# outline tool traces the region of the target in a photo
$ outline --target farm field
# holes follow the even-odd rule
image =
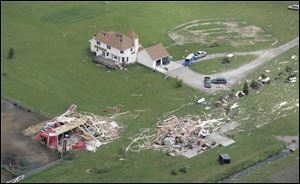
[[[193,71],[203,74],[211,74],[231,69],[237,68],[246,63],[252,61],[256,58],[256,56],[252,56],[248,55],[250,56],[234,56],[233,58],[229,59],[230,61],[230,63],[226,63],[222,64],[224,57],[215,58],[215,59],[201,61],[193,63],[190,67]]]
[[[283,99],[287,101],[289,106],[294,106],[298,98],[299,88],[299,82],[292,84],[281,81],[274,82],[267,86],[262,87],[257,95],[256,90],[251,90],[248,96],[232,103],[238,103],[239,107],[236,111],[242,110],[234,119],[242,124],[239,130],[245,130],[240,132],[235,130],[231,133],[236,143],[228,147],[219,147],[202,154],[189,159],[178,157],[171,157],[161,152],[157,152],[149,150],[138,153],[128,152],[125,161],[119,161],[120,148],[129,143],[126,137],[136,132],[138,127],[144,128],[149,127],[156,120],[152,118],[152,123],[138,118],[140,124],[135,127],[131,123],[135,122],[129,117],[123,117],[122,122],[130,122],[121,139],[102,148],[97,153],[79,153],[79,158],[72,162],[68,162],[32,177],[23,181],[26,182],[63,182],[67,181],[74,182],[91,182],[95,181],[100,182],[137,182],[141,181],[146,182],[209,182],[216,181],[242,168],[264,159],[284,148],[284,144],[275,138],[276,135],[297,135],[299,131],[299,108],[295,107],[289,111],[280,111],[272,112],[273,108],[276,104],[281,103]],[[298,60],[290,60],[291,56],[299,52],[299,47],[296,47],[269,62],[259,69],[246,77],[245,81],[250,79],[257,78],[268,68],[275,66],[270,75],[277,75],[277,66],[284,67],[289,65],[296,70],[299,65]],[[182,109],[174,114],[179,115],[194,114],[202,116],[203,112],[210,113],[196,104]],[[107,164],[111,166],[111,172],[97,175],[91,175],[85,171],[94,167],[99,164],[103,165]],[[232,164],[224,166],[220,166],[216,160],[216,156],[221,152],[228,152],[234,160]],[[188,166],[189,168],[187,173],[174,176],[170,174],[171,169],[180,167],[184,165]],[[233,88],[237,90],[242,88],[243,82]],[[151,117],[151,112],[145,112],[144,116]],[[224,92],[217,94],[215,98],[220,97]],[[289,61],[289,63],[280,64],[283,61]],[[264,111],[257,110],[262,107]],[[258,127],[256,126],[261,124],[265,125]]]
[[[123,111],[131,111],[118,119],[127,126],[120,139],[99,149],[96,153],[86,152],[77,152],[77,158],[71,162],[67,162],[24,180],[24,182],[198,182],[217,181],[284,148],[284,144],[274,138],[274,135],[296,135],[299,130],[299,108],[276,114],[272,114],[272,106],[287,100],[289,105],[297,103],[300,82],[289,84],[279,80],[260,89],[258,94],[254,90],[246,97],[237,102],[242,110],[235,118],[246,131],[233,133],[236,143],[228,147],[219,147],[190,159],[169,156],[164,153],[149,150],[138,153],[127,152],[125,160],[119,160],[121,150],[130,143],[127,138],[136,134],[140,128],[152,127],[164,113],[175,109],[182,105],[195,102],[202,97],[212,101],[229,92],[221,91],[212,96],[183,85],[180,89],[175,87],[175,79],[164,79],[163,75],[139,65],[129,66],[127,71],[112,71],[95,65],[91,60],[88,41],[93,33],[102,30],[112,30],[126,33],[131,28],[139,35],[141,43],[146,47],[159,42],[163,43],[174,59],[180,59],[189,52],[201,49],[213,53],[235,51],[251,51],[269,48],[274,40],[278,40],[277,46],[291,40],[299,35],[298,20],[298,12],[286,10],[290,2],[162,2],[111,2],[107,4],[103,2],[60,2],[59,7],[56,2],[1,2],[1,96],[15,101],[48,117],[52,117],[65,111],[72,102],[78,106],[79,110],[92,112],[96,114],[105,115],[104,109],[121,103]],[[189,43],[182,45],[174,45],[175,41],[168,37],[168,32],[177,26],[197,19],[221,19],[231,19],[261,28],[268,35],[272,35],[272,40],[236,47],[225,42],[217,46],[208,40],[209,44]],[[292,55],[299,57],[299,47],[295,47],[264,65],[234,86],[234,89],[241,89],[245,81],[258,77],[267,69],[272,71],[267,75],[276,75],[279,66],[283,71],[288,64],[298,71],[299,60],[291,60]],[[203,112],[211,113],[195,103],[178,111],[175,115],[196,115],[203,116]],[[232,164],[220,167],[215,158],[221,152],[228,152],[234,160]],[[87,170],[100,165],[110,165],[110,171],[102,174],[90,174]],[[174,176],[169,173],[174,168],[178,168],[184,165],[188,165],[188,172]],[[7,59],[7,54],[10,47],[14,48],[16,53],[13,59]],[[256,105],[264,102],[263,108],[265,113],[259,112]],[[138,117],[132,118],[139,114],[133,110],[146,109]],[[266,122],[270,122],[258,128],[255,127]],[[240,120],[251,115],[250,119]],[[215,29],[207,25],[207,29]],[[280,64],[283,60],[288,62]]]

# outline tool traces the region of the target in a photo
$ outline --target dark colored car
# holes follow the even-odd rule
[[[210,77],[204,77],[204,87],[207,88],[211,88],[211,84]]]
[[[227,80],[224,78],[214,78],[216,79],[212,79],[211,82],[213,84],[227,84]]]

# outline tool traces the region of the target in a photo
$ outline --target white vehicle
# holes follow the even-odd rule
[[[295,5],[297,4],[293,5],[289,5],[288,8],[288,9],[295,10],[299,10],[299,5]]]
[[[206,56],[207,53],[204,51],[198,51],[194,53],[195,58],[198,59],[199,59]]]

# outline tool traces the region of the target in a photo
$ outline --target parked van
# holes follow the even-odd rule
[[[193,62],[195,58],[194,54],[192,53],[188,55],[185,59],[184,65],[186,66],[190,66]]]

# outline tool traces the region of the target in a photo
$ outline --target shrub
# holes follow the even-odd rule
[[[108,164],[103,165],[97,166],[92,169],[92,172],[100,174],[102,174],[110,171],[111,168],[110,167]]]
[[[292,77],[296,77],[296,74],[295,73],[291,73],[288,78]]]
[[[256,80],[252,80],[250,84],[250,87],[254,89],[259,89],[260,85]]]
[[[179,172],[186,173],[187,173],[187,168],[188,167],[184,166],[180,168],[179,171]]]
[[[183,83],[182,79],[178,79],[178,77],[176,77],[176,88],[178,88],[182,87],[182,81]]]
[[[75,159],[75,155],[76,156],[74,151],[70,150],[71,151],[67,151],[63,153],[63,156],[64,160],[71,160]]]
[[[286,72],[290,73],[291,72],[294,70],[289,66],[286,66]]]
[[[220,45],[216,42],[214,42],[208,46],[211,48],[216,47],[217,47]]]
[[[281,71],[276,75],[280,76],[283,75],[283,72]]]
[[[226,58],[223,58],[222,64],[230,63],[230,61],[228,57],[224,57]]]
[[[171,175],[177,175],[177,173],[178,173],[176,169],[172,169],[171,171]]]
[[[10,59],[12,59],[15,53],[14,48],[10,48],[9,50],[8,57]]]
[[[263,79],[267,78],[268,77],[264,74],[262,74],[261,77]]]
[[[246,95],[250,94],[249,93],[249,87],[247,82],[245,82],[243,89],[243,91],[245,94]]]

